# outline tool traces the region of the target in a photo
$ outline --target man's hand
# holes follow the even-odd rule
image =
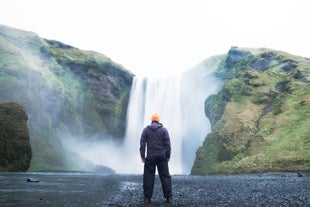
[[[141,158],[141,162],[144,163],[145,163],[145,158]]]

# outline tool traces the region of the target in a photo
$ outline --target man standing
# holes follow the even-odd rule
[[[156,113],[151,116],[151,124],[144,128],[141,136],[140,143],[140,153],[141,159],[144,164],[143,184],[144,196],[144,203],[150,203],[151,201],[154,186],[156,166],[157,166],[159,176],[162,184],[162,188],[163,192],[165,198],[168,203],[172,203],[172,196],[171,177],[169,173],[168,160],[169,162],[171,151],[171,147],[169,135],[167,130],[160,122],[160,116]],[[147,155],[145,158],[145,151],[147,147]]]

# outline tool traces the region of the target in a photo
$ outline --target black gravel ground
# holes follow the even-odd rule
[[[161,186],[158,176],[156,179],[153,198],[151,204],[143,204],[142,179],[142,175],[104,175],[81,173],[0,173],[0,206],[29,207],[51,206],[55,207],[66,206],[78,207],[79,206],[109,206],[113,207],[122,206],[209,206],[290,206],[310,206],[310,176],[299,177],[296,173],[270,173],[250,175],[221,175],[199,176],[172,176],[173,197],[174,201],[172,204],[166,204],[161,190]],[[28,178],[41,182],[27,182]]]

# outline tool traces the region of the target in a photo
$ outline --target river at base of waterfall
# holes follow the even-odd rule
[[[120,175],[116,174],[110,175],[83,173],[74,173],[45,172],[41,173],[0,173],[0,206],[28,207],[41,206],[113,206],[143,206],[143,194],[142,175]],[[242,175],[214,175],[202,176],[172,175],[173,199],[173,204],[166,204],[162,193],[159,176],[156,175],[154,192],[151,204],[147,206],[310,206],[310,177],[307,175],[301,176],[296,173],[262,173],[264,174]],[[34,180],[37,182],[28,182]]]

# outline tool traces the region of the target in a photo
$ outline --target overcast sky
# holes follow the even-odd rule
[[[310,15],[309,9],[310,1],[306,0],[0,0],[0,24],[35,32],[43,38],[52,39],[86,50],[93,50],[106,55],[116,62],[121,64],[136,75],[170,74],[179,71],[186,71],[210,56],[226,53],[231,46],[248,47],[265,47],[284,51],[301,56],[310,57],[310,31],[309,27]]]

